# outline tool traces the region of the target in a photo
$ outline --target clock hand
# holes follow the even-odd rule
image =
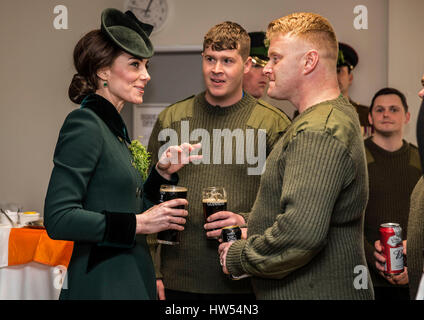
[[[145,15],[143,16],[147,16],[148,13],[150,9],[151,3],[152,5],[153,0],[150,0],[148,5],[145,11]]]

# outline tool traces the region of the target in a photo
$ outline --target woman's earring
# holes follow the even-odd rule
[[[105,87],[109,86],[108,85],[106,81],[105,81],[103,85]]]

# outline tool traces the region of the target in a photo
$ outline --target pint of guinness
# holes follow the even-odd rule
[[[203,210],[205,221],[206,221],[209,216],[217,212],[222,211],[226,211],[227,209],[227,200],[217,199],[204,199],[202,200],[203,204]]]
[[[213,214],[220,211],[227,211],[227,197],[225,189],[222,187],[209,187],[202,190],[202,201],[205,223],[207,223],[207,218]],[[219,239],[217,238],[207,238],[210,239]],[[213,231],[212,229],[208,231]]]
[[[161,185],[160,190],[160,203],[179,198],[187,199],[187,189],[186,187],[171,185]],[[180,232],[177,230],[168,229],[170,230],[165,230],[158,233],[157,239],[158,243],[170,245],[174,245],[179,244],[180,239]],[[173,208],[180,209],[185,209],[185,206],[177,206]]]

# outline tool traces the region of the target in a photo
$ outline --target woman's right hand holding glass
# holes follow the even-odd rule
[[[182,206],[187,207],[188,203],[187,199],[173,199],[154,206],[142,213],[136,215],[136,234],[150,234],[157,233],[164,230],[172,229],[180,231],[184,230],[183,226],[186,222],[185,218],[188,214],[187,210],[183,209],[176,209],[173,207]]]

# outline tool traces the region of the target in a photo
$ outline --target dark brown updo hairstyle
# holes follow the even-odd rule
[[[108,39],[100,30],[93,30],[88,33],[82,38],[79,41],[75,47],[73,55],[74,65],[78,74],[74,75],[69,87],[68,94],[71,101],[79,105],[87,95],[95,92],[98,88],[98,83],[99,79],[96,72],[102,68],[111,66],[114,61],[123,51]]]

